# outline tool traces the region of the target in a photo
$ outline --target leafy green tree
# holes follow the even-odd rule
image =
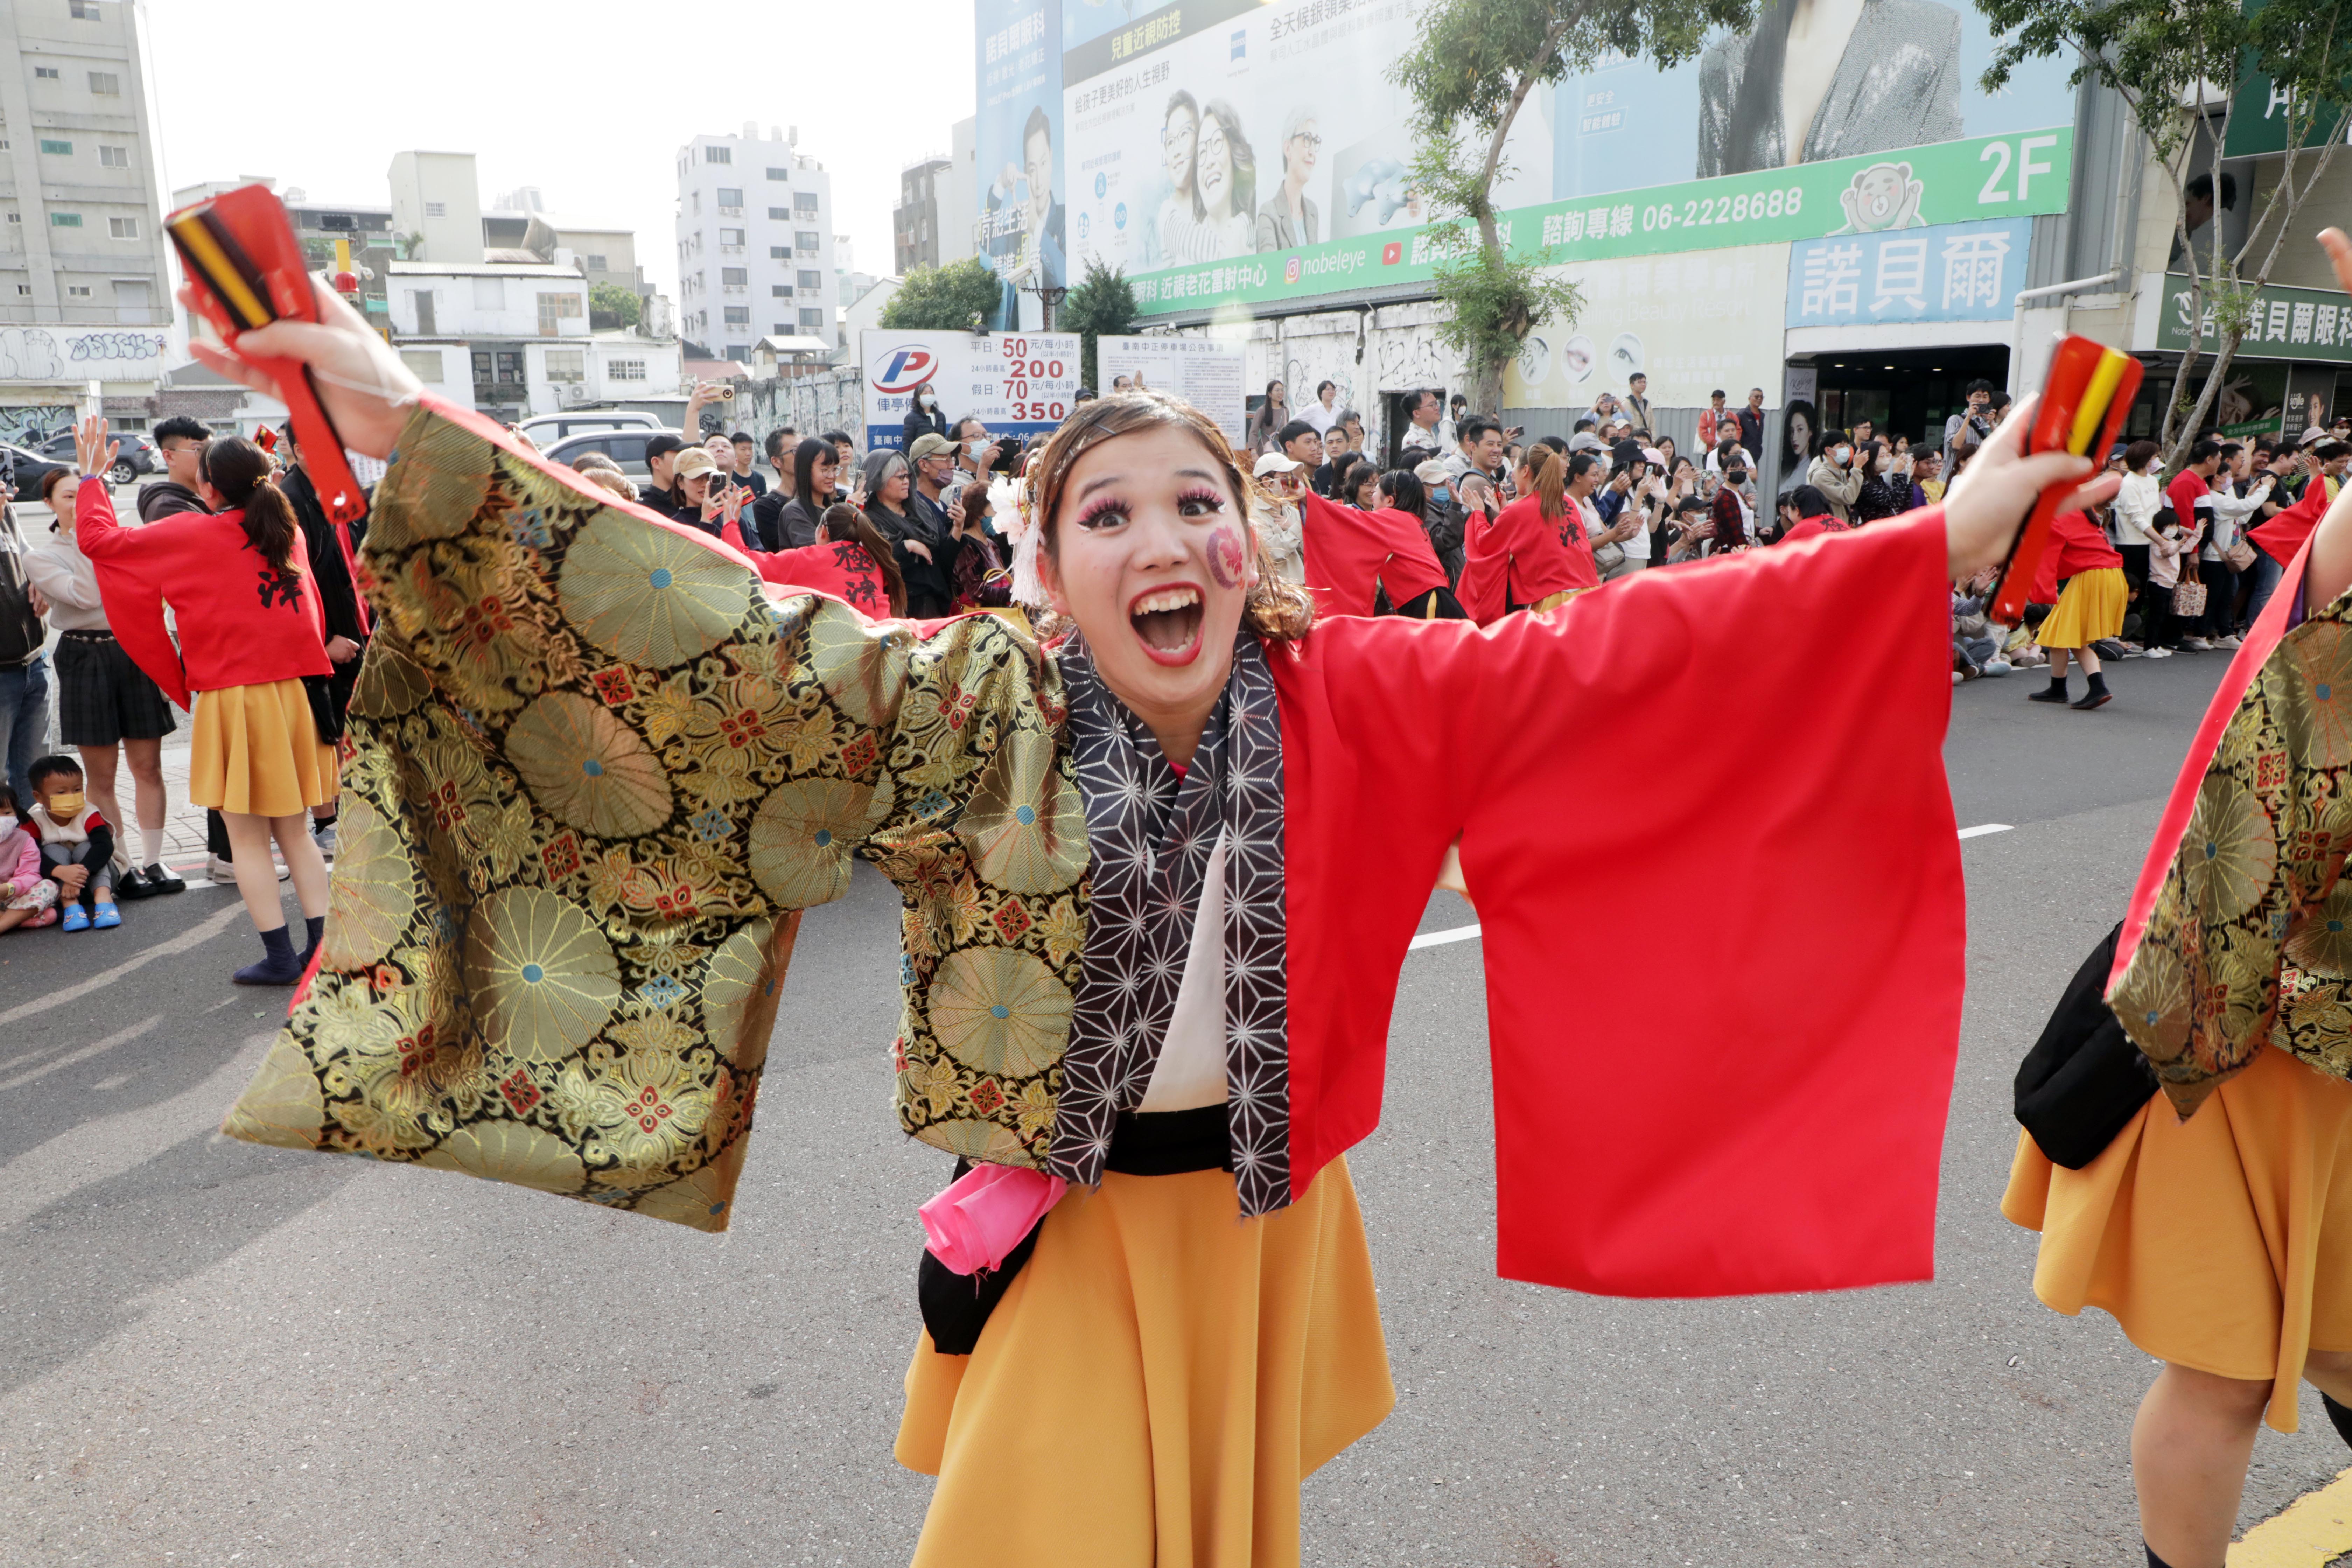
[[[1505,370],[1533,327],[1551,316],[1572,321],[1582,305],[1574,285],[1543,274],[1538,250],[1514,247],[1496,217],[1493,191],[1509,168],[1505,149],[1517,115],[1531,94],[1608,57],[1647,58],[1664,70],[1696,56],[1712,26],[1748,27],[1757,0],[1435,0],[1423,15],[1415,45],[1388,72],[1414,100],[1419,148],[1412,177],[1439,219],[1427,237],[1441,258],[1434,269],[1434,289],[1449,315],[1439,330],[1441,339],[1465,357],[1474,409],[1499,413]]]
[[[1055,313],[1055,331],[1080,332],[1082,339],[1081,384],[1098,387],[1097,337],[1126,334],[1130,331],[1139,309],[1132,287],[1120,269],[1107,268],[1097,258],[1089,258],[1083,280],[1069,289]]]
[[[620,285],[609,282],[598,282],[592,285],[590,292],[590,316],[592,330],[612,330],[636,326],[642,318],[642,301],[635,292]]]
[[[2148,140],[2169,184],[2176,205],[2176,263],[2189,273],[2190,321],[2210,320],[2214,366],[2193,402],[2188,393],[2206,333],[2192,338],[2176,373],[2159,438],[2167,468],[2177,468],[2209,416],[2236,349],[2251,326],[2256,293],[2267,281],[2299,213],[2347,137],[2347,103],[2352,103],[2352,9],[2342,0],[1977,0],[1980,10],[2007,38],[1982,78],[1987,91],[2000,89],[2020,62],[2078,50],[2073,83],[2094,80],[2118,94]],[[2240,247],[2228,248],[2218,205],[2207,234],[2191,244],[2187,185],[2199,169],[2216,169],[2243,98],[2207,76],[2226,62],[2236,62],[2241,85],[2253,73],[2266,74],[2286,107],[2284,152]]]
[[[880,324],[887,329],[973,331],[982,330],[982,324],[999,306],[1001,281],[984,260],[975,257],[938,268],[918,268],[909,272],[899,289],[884,307]]]

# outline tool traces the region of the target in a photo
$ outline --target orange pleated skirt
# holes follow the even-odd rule
[[[1010,1286],[969,1358],[938,1355],[924,1336],[907,1375],[907,1404],[895,1451],[901,1464],[940,1478],[913,1563],[919,1568],[1294,1568],[1299,1562],[1299,1481],[1381,1421],[1395,1403],[1361,1220],[1344,1162],[1332,1162],[1294,1206],[1255,1219],[1239,1218],[1233,1176],[1222,1171],[1150,1177],[1108,1173],[1099,1191],[1071,1190],[1045,1220],[1032,1258]]]
[[[2042,1302],[2071,1316],[2092,1305],[2112,1313],[2133,1343],[2154,1357],[2216,1375],[2273,1384],[2266,1419],[2281,1432],[2296,1430],[2298,1387],[2307,1350],[2352,1352],[2352,1083],[2320,1074],[2284,1051],[2266,1047],[2184,1123],[2159,1093],[2091,1164],[2077,1172],[2054,1166],[2028,1135],[2021,1135],[2001,1210],[2011,1220],[2042,1233],[2033,1287]]]
[[[271,817],[292,816],[337,798],[340,771],[335,748],[320,742],[303,681],[292,679],[197,692],[192,718],[192,744],[188,792],[191,802],[216,810]]]

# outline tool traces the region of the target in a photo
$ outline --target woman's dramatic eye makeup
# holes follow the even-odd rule
[[[1107,525],[1110,521],[1123,521],[1127,515],[1126,502],[1118,497],[1106,495],[1096,499],[1084,508],[1076,521],[1080,527],[1090,529]]]
[[[1184,490],[1178,498],[1179,509],[1195,506],[1203,506],[1216,511],[1226,510],[1226,499],[1220,491],[1205,487],[1195,487]]]

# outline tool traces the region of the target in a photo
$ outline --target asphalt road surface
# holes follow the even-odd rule
[[[932,1484],[890,1458],[915,1317],[916,1207],[942,1184],[947,1160],[895,1134],[885,1051],[896,1021],[895,900],[863,868],[847,898],[808,917],[790,976],[733,1230],[719,1237],[444,1173],[231,1143],[213,1129],[262,1051],[284,999],[226,983],[257,948],[230,889],[132,905],[118,932],[0,936],[0,1563],[106,1564],[884,1565],[908,1561]],[[1959,824],[2012,826],[1968,840],[1971,982],[1945,1167],[1936,1282],[1827,1296],[1675,1302],[1603,1300],[1497,1280],[1492,1268],[1490,1109],[1478,942],[1432,945],[1410,956],[1392,1026],[1385,1124],[1353,1153],[1401,1402],[1388,1422],[1306,1483],[1305,1559],[1314,1564],[2139,1564],[2126,1434],[2153,1367],[2102,1315],[2062,1319],[2030,1295],[2034,1241],[1997,1213],[2013,1144],[2011,1075],[2071,970],[2116,915],[2222,656],[2119,666],[2115,704],[2093,716],[2022,702],[2039,676],[1957,689],[1949,760]],[[2245,1520],[2262,1519],[2345,1466],[2348,1458],[2307,1390],[2302,1435],[2261,1438]],[[1612,937],[1662,978],[1692,950],[1688,931]],[[1423,930],[1468,924],[1466,906],[1438,894]]]

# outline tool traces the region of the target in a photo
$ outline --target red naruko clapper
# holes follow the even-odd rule
[[[2116,440],[2142,380],[2143,367],[2136,358],[2076,334],[2062,338],[2053,357],[2046,384],[2028,441],[2028,453],[2062,450],[2102,459]],[[2073,481],[2045,489],[2015,541],[1990,612],[1990,618],[2010,627],[2019,625],[2060,504],[2080,483]]]

